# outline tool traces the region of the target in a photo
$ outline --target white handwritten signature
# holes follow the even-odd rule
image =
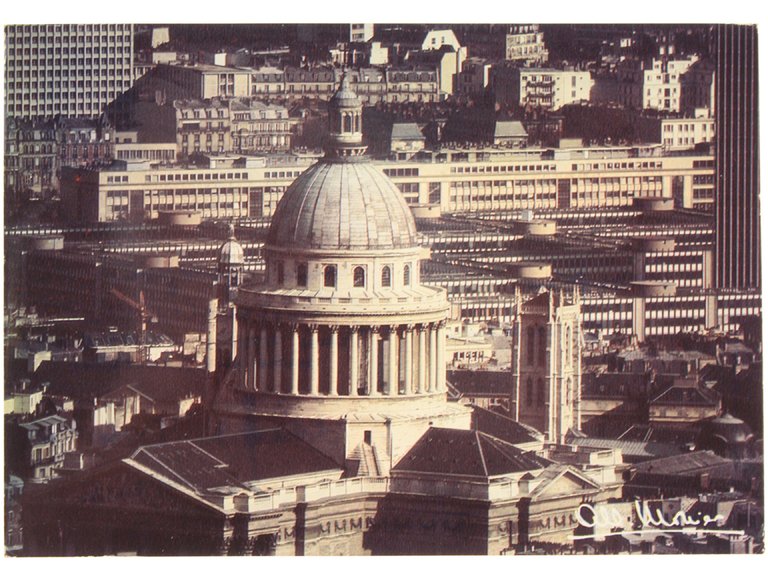
[[[712,524],[718,525],[718,521],[724,520],[723,516],[719,514],[712,516],[699,512],[695,515],[679,510],[669,518],[665,517],[662,509],[658,507],[651,509],[646,501],[634,501],[635,516],[639,519],[642,529],[630,531],[623,531],[615,534],[632,534],[675,532],[718,533],[728,535],[743,535],[744,531],[706,528]],[[620,528],[626,525],[627,521],[621,511],[613,505],[600,505],[596,506],[588,503],[582,503],[575,513],[576,520],[580,526],[588,528],[600,528],[607,529]],[[573,535],[572,539],[582,539],[594,537],[591,535]],[[604,535],[614,535],[608,533]]]

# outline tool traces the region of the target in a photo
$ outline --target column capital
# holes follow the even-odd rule
[[[341,326],[337,324],[332,324],[326,327],[332,332],[330,333],[337,334],[338,334],[341,328]]]

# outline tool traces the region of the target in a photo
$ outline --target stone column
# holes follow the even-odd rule
[[[248,329],[248,344],[246,360],[246,378],[247,387],[253,390],[257,389],[256,378],[256,358],[255,353],[256,349],[255,344],[255,330],[253,324],[249,324]]]
[[[378,392],[378,349],[379,333],[377,327],[371,327],[370,331],[369,356],[369,382],[368,395],[375,396]]]
[[[319,395],[319,333],[317,325],[310,325],[311,340],[310,363],[310,395]]]
[[[275,351],[273,363],[274,393],[281,393],[282,389],[282,333],[279,323],[275,328],[275,340],[274,351]]]
[[[404,383],[404,393],[407,395],[413,392],[413,326],[407,326],[404,335],[405,344]]]
[[[434,324],[430,326],[429,355],[429,378],[428,391],[433,392],[437,390],[437,328]]]
[[[259,353],[259,372],[258,389],[261,391],[267,391],[268,358],[268,340],[267,323],[262,321],[261,325]]]
[[[446,371],[445,370],[446,362],[445,355],[446,335],[446,331],[442,322],[437,329],[437,377],[435,387],[436,391],[439,391],[445,388]]]
[[[396,395],[399,393],[398,364],[398,343],[397,326],[390,326],[389,331],[388,371],[388,382],[386,390],[386,394],[391,395]]]
[[[349,396],[356,396],[358,391],[359,379],[358,377],[359,373],[358,337],[358,326],[351,326],[349,334],[349,353],[350,357],[349,372]]]
[[[290,393],[293,395],[299,395],[299,369],[300,363],[299,358],[300,342],[298,325],[294,324],[292,327],[292,352],[291,383],[291,388]]]
[[[329,358],[330,362],[329,389],[329,395],[333,396],[338,395],[338,335],[339,327],[334,325],[330,327],[330,354]]]
[[[239,320],[237,317],[237,307],[235,306],[231,309],[232,329],[231,359],[231,363],[234,363],[238,353],[239,325]]]
[[[427,368],[426,361],[426,332],[425,325],[421,325],[419,328],[418,338],[419,336],[418,361],[418,378],[417,382],[416,393],[421,393],[426,391]]]

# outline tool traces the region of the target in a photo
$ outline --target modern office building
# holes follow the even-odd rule
[[[48,24],[44,25],[10,25],[5,27],[5,116],[25,117],[43,116],[98,117],[109,103],[132,86],[134,79],[134,33],[132,24]]]
[[[716,266],[715,281],[717,287],[729,289],[759,288],[761,283],[760,270],[759,140],[758,91],[758,45],[756,26],[718,25],[716,29],[716,101],[717,141],[715,161]]]
[[[421,152],[406,161],[374,161],[397,186],[410,206],[435,209],[443,213],[572,209],[608,209],[630,206],[638,199],[674,199],[676,207],[691,209],[713,205],[713,157],[708,153],[689,152],[666,155],[660,146],[558,149],[489,147],[485,149],[448,149]],[[128,218],[135,221],[157,218],[161,210],[200,210],[204,217],[270,217],[287,186],[316,159],[316,155],[245,157],[234,156],[209,157],[205,167],[185,166],[114,165],[100,169],[63,169],[62,195],[69,217],[80,222],[113,222]]]

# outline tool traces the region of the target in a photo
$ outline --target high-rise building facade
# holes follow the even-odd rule
[[[134,41],[133,24],[50,24],[45,25],[10,25],[5,27],[5,77],[6,115],[16,117],[55,116],[99,117],[106,105],[133,85],[133,51]]]
[[[716,29],[716,124],[717,142],[715,162],[716,178],[716,260],[715,283],[718,288],[760,288],[759,180],[758,89],[758,55],[757,30],[755,26],[732,25],[718,25]]]

